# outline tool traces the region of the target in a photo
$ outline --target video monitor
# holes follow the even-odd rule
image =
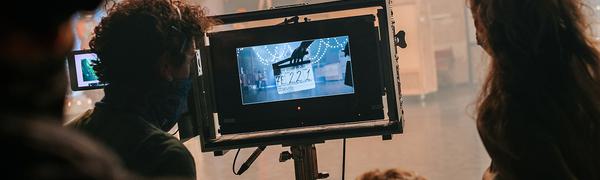
[[[208,34],[210,44],[204,52],[210,52],[203,60],[204,74],[196,84],[205,88],[198,93],[200,99],[206,99],[213,109],[209,110],[215,112],[214,117],[218,122],[221,134],[230,134],[312,126],[380,119],[384,119],[382,74],[378,46],[378,32],[375,26],[375,17],[370,15],[352,17],[237,30],[216,32]]]
[[[97,75],[93,68],[94,61],[98,61],[98,58],[96,54],[88,50],[81,51],[76,51],[71,54],[68,58],[69,72],[71,87],[73,91],[87,90],[94,89],[98,89],[102,88],[106,85],[101,83],[100,82]]]
[[[238,48],[236,50],[242,100],[242,104],[246,105],[322,97],[339,95],[352,94],[355,92],[353,85],[352,75],[351,58],[349,47],[349,36],[337,36],[332,37],[273,44]]]

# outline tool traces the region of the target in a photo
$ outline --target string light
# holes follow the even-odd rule
[[[259,54],[257,49],[253,47],[252,49],[256,56],[259,58],[259,63],[260,61],[263,65],[267,65],[269,64],[267,60],[266,60]]]
[[[266,65],[270,65],[272,64],[290,57],[294,50],[290,45],[290,43],[285,43],[283,44],[278,44],[262,46],[256,46],[251,48],[261,64]],[[348,37],[345,37],[341,42],[335,37],[333,38],[328,38],[316,40],[307,47],[307,51],[314,56],[310,57],[310,56],[306,58],[312,61],[312,63],[319,63],[327,53],[331,49],[335,49],[344,48],[348,41]],[[245,48],[238,48],[236,51],[238,57]],[[315,52],[314,54],[310,52]]]
[[[330,43],[323,41],[322,41],[328,49],[329,48],[340,48],[344,47],[347,42],[348,42],[347,38],[343,41],[346,41],[341,43],[335,38],[333,38],[335,40],[336,45],[331,45]],[[329,41],[332,38],[325,38]]]
[[[322,46],[320,41],[319,40],[318,45],[317,51],[314,56],[315,57],[309,58],[311,57],[307,58],[312,61],[319,61],[317,58],[320,52],[321,52],[321,48]],[[312,62],[315,63],[319,63],[317,62]],[[325,51],[327,50],[323,51],[323,52],[327,52]]]
[[[328,49],[329,48],[325,47],[323,52],[321,54],[313,63],[319,63],[320,61],[326,53],[327,53]],[[320,50],[321,45],[320,43],[319,48]],[[318,53],[317,54],[318,56]]]

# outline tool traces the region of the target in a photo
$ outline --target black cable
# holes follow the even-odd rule
[[[342,180],[345,180],[345,169],[346,153],[346,138],[344,138],[343,141],[343,150],[342,165]]]
[[[174,136],[178,133],[179,129],[177,129],[172,135]]]
[[[235,166],[237,158],[241,149],[238,149],[236,153],[235,157],[233,161],[232,170],[233,174],[237,175],[241,175],[239,174],[236,172],[235,171]]]
[[[241,166],[237,173],[236,171],[235,173],[235,165],[237,158],[239,154],[240,149],[239,148],[234,159],[233,166],[232,170],[235,175],[239,175],[243,174],[246,170],[248,170],[253,163],[260,155],[266,148],[266,146],[259,146]]]

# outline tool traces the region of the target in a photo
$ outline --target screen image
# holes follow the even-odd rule
[[[339,36],[324,38],[265,45],[239,48],[236,48],[239,77],[242,100],[242,105],[265,103],[310,98],[350,94],[354,93],[351,59],[349,41],[349,36]]]
[[[96,54],[94,53],[86,53],[84,54],[78,54],[74,55],[77,84],[77,86],[81,88],[83,87],[87,87],[102,86],[99,82],[98,78],[92,66],[92,61],[96,61],[98,59]]]

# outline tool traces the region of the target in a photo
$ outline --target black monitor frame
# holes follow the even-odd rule
[[[215,99],[214,78],[211,69],[214,65],[211,48],[207,43],[199,47],[200,53],[200,62],[194,62],[193,72],[204,72],[195,80],[191,100],[192,119],[180,122],[180,130],[182,139],[187,139],[196,135],[200,136],[202,152],[213,152],[217,155],[227,150],[268,145],[285,144],[290,144],[294,142],[319,142],[334,139],[382,135],[386,139],[390,139],[391,135],[403,132],[403,119],[398,67],[397,62],[396,49],[394,45],[394,30],[391,12],[391,2],[387,0],[344,0],[333,2],[273,9],[269,10],[217,16],[213,17],[225,24],[280,18],[328,12],[366,8],[378,8],[378,27],[377,32],[379,37],[378,48],[375,52],[379,55],[382,85],[382,91],[385,95],[381,99],[387,109],[386,113],[382,119],[366,121],[351,122],[339,124],[320,125],[297,128],[283,129],[277,129],[286,133],[273,133],[266,131],[221,135],[218,119],[219,115],[217,111],[218,104]]]
[[[378,35],[374,27],[375,17],[371,15],[360,16],[309,22],[221,32],[209,34],[212,66],[207,67],[207,72],[212,72],[216,99],[216,111],[219,115],[220,133],[225,134],[245,133],[261,131],[350,122],[378,119],[383,119],[382,85],[381,76],[378,53],[377,42]],[[349,42],[354,84],[354,93],[350,94],[263,103],[247,105],[242,104],[238,65],[236,58],[236,48],[279,43],[327,38],[337,36],[349,36]]]

